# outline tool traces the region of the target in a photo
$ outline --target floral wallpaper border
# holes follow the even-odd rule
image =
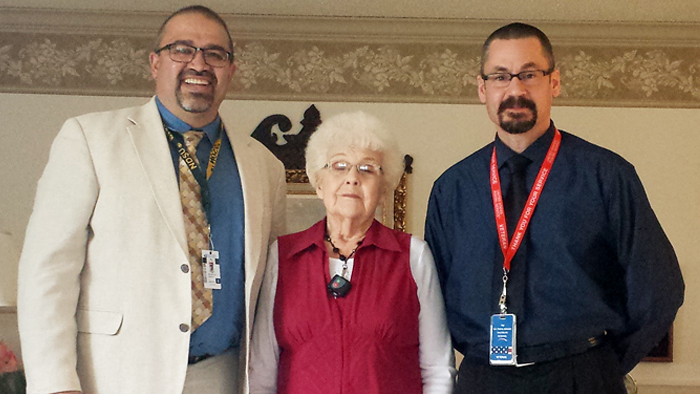
[[[338,19],[332,35],[319,34],[318,30],[296,35],[277,24],[266,36],[264,26],[255,32],[234,30],[236,71],[229,97],[239,99],[317,101],[419,102],[434,103],[477,103],[476,76],[479,70],[480,34],[484,37],[493,29],[475,22],[476,29],[461,31],[446,25],[449,36],[397,35],[383,34],[384,21],[371,21],[379,34],[359,34],[354,19]],[[57,23],[52,28],[10,27],[0,28],[0,93],[14,93],[149,96],[154,89],[147,62],[155,30],[162,19],[161,15],[146,15],[153,23],[139,30],[95,27],[88,29]],[[575,32],[568,32],[566,37],[551,34],[564,89],[557,105],[685,107],[700,107],[700,46],[692,40],[651,40],[644,38],[654,36],[653,27],[645,25],[639,39],[585,39],[586,32],[578,40]],[[323,18],[318,25],[331,29],[328,18]],[[625,35],[634,37],[634,31],[625,25]],[[343,35],[343,24],[350,26]],[[120,24],[115,15],[115,26]],[[661,32],[668,26],[659,26]]]

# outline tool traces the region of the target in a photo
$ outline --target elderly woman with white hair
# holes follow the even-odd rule
[[[249,380],[251,393],[320,394],[389,394],[451,393],[454,374],[454,359],[440,289],[432,256],[426,243],[411,235],[387,228],[374,219],[377,208],[384,195],[394,190],[403,172],[403,160],[395,140],[376,118],[360,112],[337,115],[325,121],[311,137],[306,150],[306,169],[310,182],[325,205],[326,217],[305,231],[281,237],[271,247],[253,331]]]

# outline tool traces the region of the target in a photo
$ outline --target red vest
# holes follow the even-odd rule
[[[278,394],[422,394],[422,382],[419,361],[419,331],[418,318],[420,307],[417,295],[417,287],[410,268],[410,235],[389,229],[375,221],[367,232],[365,239],[355,253],[351,290],[346,297],[337,299],[328,293],[326,285],[330,280],[328,256],[324,243],[325,219],[307,230],[279,238],[279,273],[274,309],[274,323],[276,336],[280,349],[277,386]]]

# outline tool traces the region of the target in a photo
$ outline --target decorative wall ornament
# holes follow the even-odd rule
[[[234,99],[318,101],[420,102],[435,103],[479,103],[476,88],[481,42],[501,21],[476,21],[299,17],[275,17],[227,15],[235,42],[236,73],[228,97]],[[0,8],[0,92],[134,96],[151,96],[154,89],[147,60],[156,30],[165,15],[147,13],[94,12],[54,14],[43,10]],[[700,76],[700,49],[693,37],[699,26],[688,24],[673,26],[666,24],[608,24],[534,22],[551,36],[561,73],[563,90],[556,105],[700,107],[700,86],[695,82]]]
[[[300,122],[301,126],[293,128],[291,120],[287,116],[280,114],[276,114],[268,116],[262,120],[253,132],[251,136],[262,143],[269,150],[284,164],[285,170],[292,171],[305,170],[305,151],[309,138],[321,123],[320,112],[313,103],[304,113],[303,118]]]

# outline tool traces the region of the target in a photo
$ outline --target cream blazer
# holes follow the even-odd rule
[[[185,380],[190,333],[181,329],[191,321],[191,286],[185,233],[177,179],[174,173],[171,155],[155,101],[151,100],[143,106],[81,116],[67,120],[53,143],[48,163],[38,184],[34,209],[28,225],[19,271],[18,316],[22,352],[30,394],[42,394],[72,390],[103,394],[181,394]],[[245,271],[246,333],[241,352],[242,392],[247,392],[247,366],[250,334],[269,244],[283,231],[286,189],[283,165],[261,144],[249,137],[240,137],[230,132],[232,123],[224,119],[240,172],[245,208]]]

